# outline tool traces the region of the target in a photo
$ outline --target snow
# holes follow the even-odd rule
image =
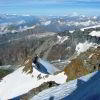
[[[90,100],[89,98],[94,96],[96,94],[100,95],[100,86],[99,88],[100,80],[100,72],[96,71],[97,72],[94,72],[85,76],[79,78],[68,82],[63,84],[59,86],[53,87],[49,89],[45,90],[41,92],[37,95],[31,98],[30,100]],[[99,100],[100,99],[97,99],[95,100]],[[86,99],[87,97],[88,99]],[[50,99],[51,98],[53,99]],[[93,100],[95,99],[92,99]]]
[[[24,26],[24,28],[20,27],[20,30],[19,28],[18,32],[22,32],[28,30],[29,29],[33,29],[37,26],[35,25],[34,25],[30,27]]]
[[[90,58],[88,59],[92,58],[92,56],[96,53],[91,54],[88,58]]]
[[[64,21],[58,20],[59,25],[62,25],[60,26],[65,25],[66,25],[66,22]]]
[[[47,37],[48,36],[52,36],[58,33],[50,32],[44,32],[46,33],[42,33],[29,35],[28,34],[27,38],[30,39],[34,37],[39,38]]]
[[[100,37],[100,31],[92,31],[92,32],[88,34],[92,36]]]
[[[62,72],[56,75],[48,75],[48,77],[46,77],[47,74],[42,73],[39,71],[34,67],[33,68],[33,73],[30,74],[23,72],[24,65],[23,67],[21,67],[12,73],[3,78],[1,82],[0,83],[0,100],[5,100],[13,98],[19,96],[28,92],[32,89],[37,87],[44,83],[44,82],[53,81],[54,81],[59,84],[62,84],[66,82],[67,76],[63,74],[65,73],[63,72]],[[41,78],[40,79],[37,77],[41,76]]]
[[[50,22],[52,21],[43,21],[45,22],[41,22],[41,24],[46,26],[52,23]]]
[[[82,28],[81,31],[84,31],[85,29],[96,28],[100,27],[100,25],[93,25],[95,26],[85,27],[87,28]]]
[[[16,30],[12,30],[11,33],[13,33],[18,32]]]
[[[96,47],[96,44],[92,43],[90,43],[86,41],[87,42],[81,43],[79,43],[76,47],[76,49],[75,49],[78,54],[79,54],[86,51],[91,47]]]
[[[54,99],[50,99],[53,100],[60,100],[65,96],[69,95],[70,93],[76,89],[76,83],[78,82],[74,81],[72,81],[70,82],[65,84],[55,87],[45,90],[44,91],[39,93],[38,95],[34,96],[31,100],[51,100],[49,99],[51,98],[49,97],[54,97]]]
[[[97,16],[94,16],[93,19],[97,19]]]
[[[28,14],[24,14],[21,16],[28,16],[26,17],[32,16]]]
[[[75,32],[73,31],[75,30],[71,31],[68,32],[72,33]]]
[[[46,61],[45,61],[40,58],[39,57],[38,62],[42,65],[41,68],[43,71],[43,67],[46,69],[49,74],[53,74],[58,71],[61,71],[54,66]]]
[[[25,20],[20,20],[22,21],[18,21],[16,24],[18,25],[27,23],[26,22]]]
[[[90,20],[87,21],[83,22],[77,22],[73,23],[76,25],[74,26],[81,26],[79,25],[86,26],[90,26],[88,25],[93,24],[95,23]]]
[[[62,36],[62,37],[58,35],[57,37],[58,39],[57,43],[60,44],[61,44],[67,40],[68,40],[68,36]]]
[[[90,20],[85,20],[87,21],[71,21],[65,22],[62,24],[69,26],[74,26],[72,25],[76,26],[87,27],[85,28],[80,29],[83,31],[84,31],[84,29],[88,28],[88,26],[93,26],[98,24],[98,22]],[[81,18],[83,19],[82,16]],[[100,26],[100,25],[99,24],[99,26]]]
[[[13,33],[17,32],[21,32],[25,31],[29,29],[33,29],[37,26],[35,25],[34,25],[30,27],[24,26],[22,29],[21,25],[18,30],[9,30],[7,27],[7,25],[2,25],[1,23],[0,28],[0,34],[5,34],[9,32]],[[15,23],[18,24],[25,23],[23,22],[17,22],[19,23]],[[10,23],[9,22],[9,24],[10,24]]]
[[[10,65],[2,65],[4,66],[0,66],[0,69],[8,69],[12,66]]]

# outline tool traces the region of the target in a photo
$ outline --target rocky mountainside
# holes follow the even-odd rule
[[[20,99],[24,100],[37,98],[38,100],[39,96],[37,95],[45,95],[40,92],[44,90],[48,91],[50,90],[45,90],[51,87],[56,86],[54,90],[55,91],[60,88],[61,89],[63,85],[58,86],[60,84],[61,84],[65,83],[64,88],[64,91],[61,93],[59,98],[64,98],[65,100],[70,92],[70,95],[73,91],[72,87],[75,86],[74,89],[76,89],[77,91],[76,86],[77,82],[79,82],[77,78],[90,73],[96,71],[100,69],[100,37],[99,35],[100,31],[100,27],[94,27],[90,28],[91,27],[83,29],[72,31],[67,30],[63,32],[53,33],[52,32],[47,34],[43,33],[36,36],[32,35],[29,35],[20,39],[16,40],[10,41],[4,44],[0,44],[0,59],[1,65],[5,64],[15,64],[20,66],[13,66],[12,70],[16,70],[15,71],[7,73],[8,75],[3,78],[2,79],[0,83],[0,88],[2,92],[0,90],[0,99]],[[32,65],[32,59],[37,53],[41,59],[47,60],[52,64],[60,71],[56,73],[52,75],[52,74],[49,75],[46,73],[41,72],[41,70],[37,70],[36,65],[35,67],[33,63]],[[45,65],[48,70],[48,71],[52,73],[53,72],[48,69],[52,65],[48,66],[47,67],[48,64],[39,60],[41,63],[45,63]],[[47,96],[44,97],[48,98],[57,98],[59,97],[54,94],[55,97],[51,95],[48,96],[46,93]],[[69,91],[65,88],[67,88],[66,84],[70,87],[71,83],[72,82],[72,86],[71,91]],[[82,87],[83,90],[85,84],[86,87],[91,81],[88,84],[88,79],[86,83],[82,82],[83,86]],[[77,79],[68,83],[64,82],[75,79]],[[15,83],[13,86],[13,88],[11,87],[11,83]],[[79,95],[84,95],[86,91],[84,89],[84,93]],[[87,77],[82,79],[84,80],[88,78],[88,76]],[[5,65],[6,70],[8,66]],[[95,84],[95,81],[93,77],[93,81]],[[75,92],[74,96],[78,94]],[[72,98],[72,100],[73,100],[72,96],[67,98]],[[77,90],[82,91],[80,89],[81,87]],[[96,77],[97,81],[99,81],[97,78],[99,77]],[[90,89],[93,85],[93,83],[90,87]],[[81,97],[77,97],[78,99]],[[87,97],[85,98],[89,98],[91,97]],[[88,75],[90,76],[93,74]],[[62,95],[67,94],[64,96]],[[9,66],[8,69],[10,68],[11,69]]]
[[[78,46],[84,45],[82,44],[92,47],[90,46],[99,45],[100,43],[100,37],[98,36],[91,36],[90,33],[94,31],[99,32],[100,28],[99,27],[97,28],[92,28],[81,30],[76,30],[72,32],[68,31],[61,32],[57,33],[44,33],[40,35],[38,34],[37,36],[31,35],[29,35],[25,37],[9,41],[10,42],[1,43],[0,46],[0,60],[2,60],[2,64],[17,64],[23,62],[24,59],[25,61],[28,57],[32,56],[31,57],[37,54],[41,57],[50,61],[52,61],[56,63],[58,60],[58,62],[61,61],[63,62],[64,61],[75,55],[77,50],[79,49]]]
[[[70,63],[65,67],[65,70],[64,68],[66,75],[67,73],[68,79],[69,80],[75,79],[79,77],[95,71],[100,70],[100,46],[96,47],[98,48],[94,48],[92,47],[86,51],[80,54],[76,57],[72,59]]]
[[[48,100],[53,97],[54,99],[55,100],[60,99],[64,98],[64,100],[66,100],[66,99],[68,95],[73,95],[70,93],[72,93],[77,90],[77,83],[79,87],[79,88],[85,87],[83,86],[87,84],[91,85],[92,83],[87,80],[92,80],[93,82],[94,83],[95,83],[94,80],[96,77],[96,81],[99,81],[99,78],[94,75],[95,73],[92,72],[97,71],[98,71],[98,73],[96,72],[98,74],[99,74],[100,66],[100,46],[96,46],[98,47],[91,47],[87,50],[83,52],[79,53],[81,54],[77,53],[79,54],[72,57],[74,58],[70,59],[69,63],[65,64],[66,63],[62,63],[65,65],[64,71],[67,76],[67,80],[65,80],[69,83],[65,83],[65,84],[53,87],[54,88],[47,89],[47,85],[50,83],[43,83],[45,84],[45,88],[43,84],[42,93],[41,91],[41,87],[37,88],[34,91],[34,89],[26,94],[21,96],[22,100],[28,98],[26,99],[30,99],[32,100],[37,99],[37,100],[41,98],[43,100],[47,99]],[[92,96],[90,92],[90,97],[93,96],[93,94]],[[88,75],[87,74],[91,73],[92,74]],[[83,75],[87,75],[88,76],[85,76]],[[76,94],[77,95],[80,93]],[[73,100],[72,98],[71,100]],[[82,76],[84,77],[81,77]],[[77,80],[74,80],[75,79]],[[82,84],[82,87],[81,86]],[[84,90],[85,92],[85,89]],[[55,92],[56,91],[58,92]],[[88,97],[88,94],[87,95]]]

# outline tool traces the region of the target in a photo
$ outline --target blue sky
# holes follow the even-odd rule
[[[15,14],[24,14],[39,15],[59,15],[59,16],[75,14],[77,15],[78,14],[88,15],[92,16],[90,15],[97,16],[95,15],[99,16],[100,14],[100,0],[0,0],[0,13]]]

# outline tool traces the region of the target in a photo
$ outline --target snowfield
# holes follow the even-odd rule
[[[100,37],[100,31],[92,31],[89,35],[93,36]]]
[[[81,31],[84,31],[85,29],[96,28],[100,27],[100,25],[93,25],[95,26],[85,27],[87,28],[82,28]]]
[[[76,51],[78,55],[83,52],[87,51],[90,47],[92,47],[96,48],[98,46],[94,43],[90,43],[86,41],[87,42],[81,43],[79,43],[76,47]]]
[[[70,81],[59,86],[53,87],[49,89],[45,90],[41,92],[37,95],[30,99],[33,100],[100,100],[100,72],[97,71],[87,75],[74,80]]]
[[[6,100],[11,99],[15,97],[19,96],[28,92],[32,89],[38,87],[45,82],[52,81],[54,81],[59,84],[62,84],[66,82],[67,76],[63,74],[65,73],[63,72],[62,72],[56,75],[48,75],[48,78],[47,76],[46,78],[47,74],[42,73],[39,71],[34,67],[33,68],[33,73],[29,74],[27,74],[28,72],[27,73],[23,72],[23,70],[24,66],[22,67],[21,67],[12,73],[3,78],[1,82],[0,83],[0,100]]]
[[[46,74],[51,74],[52,75],[57,72],[61,70],[58,69],[54,66],[46,61],[45,61],[40,58],[39,58],[37,62],[39,66],[40,65],[42,67],[39,67],[39,71]],[[37,67],[37,69],[38,69],[38,68]]]

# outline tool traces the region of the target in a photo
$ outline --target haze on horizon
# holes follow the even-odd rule
[[[3,14],[21,14],[19,15],[23,14],[36,15],[51,15],[58,16],[69,15],[73,14],[75,15],[79,14],[91,16],[99,16],[100,14],[100,0],[0,0],[0,13]]]

